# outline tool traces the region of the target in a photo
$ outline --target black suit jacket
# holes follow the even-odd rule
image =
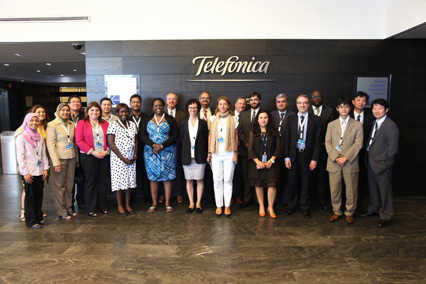
[[[310,160],[318,161],[320,152],[321,144],[321,119],[313,114],[308,114],[308,122],[306,131],[305,152],[306,161],[312,161]],[[286,127],[285,139],[284,154],[284,158],[290,158],[292,163],[296,158],[297,147],[297,143],[299,136],[298,123],[299,115],[293,115],[289,116]]]
[[[140,121],[138,131],[137,138],[138,136],[138,147],[137,152],[139,157],[140,155],[142,158],[144,148],[144,144],[145,145],[141,138],[140,133],[140,125],[141,125],[143,120],[147,117],[147,115],[141,112],[139,118],[140,116]],[[128,120],[136,123],[133,119],[132,113],[131,113],[130,114]],[[130,113],[131,111],[130,109]]]
[[[284,146],[284,140],[286,127],[287,121],[289,116],[295,115],[295,112],[292,111],[287,109],[287,112],[281,126],[281,131],[280,129],[281,135],[281,145]],[[270,113],[270,117],[272,125],[278,130],[279,126],[280,118],[279,111],[277,110],[275,110]]]
[[[198,164],[204,164],[206,163],[208,148],[208,126],[206,121],[199,119],[198,122],[198,129],[196,138],[195,143],[195,162]],[[182,145],[182,165],[190,165],[191,161],[191,137],[189,136],[188,119],[181,122],[180,127],[180,134]]]
[[[248,156],[248,151],[246,145],[248,142],[249,135],[252,128],[251,119],[251,109],[250,109],[240,112],[238,130],[239,148],[238,148],[240,155],[244,156]],[[260,112],[263,109],[259,109]]]
[[[175,119],[177,123],[179,129],[181,124],[181,123],[188,118],[186,113],[180,110],[177,110],[176,108]],[[177,147],[180,148],[181,144],[181,139],[180,136],[176,142]],[[168,113],[168,108],[167,111],[166,109],[167,113]]]
[[[375,118],[371,112],[364,109],[364,119],[363,126],[364,134],[363,145],[363,149],[365,149],[366,143],[369,141],[372,127],[374,123],[375,119]],[[354,111],[355,110],[351,110],[350,113],[350,117],[354,118],[355,120]]]
[[[320,117],[321,119],[321,143],[325,143],[325,139],[328,123],[329,123],[335,119],[334,116],[334,109],[323,104],[323,105]],[[313,105],[311,105],[308,110],[310,114],[313,114]]]

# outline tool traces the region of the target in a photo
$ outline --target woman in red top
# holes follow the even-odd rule
[[[93,101],[89,103],[86,112],[85,118],[79,121],[75,132],[76,138],[76,142],[80,150],[81,156],[81,163],[84,169],[86,179],[84,195],[87,213],[92,217],[97,217],[97,209],[107,215],[108,212],[106,206],[107,202],[106,193],[107,184],[106,177],[109,170],[109,163],[108,159],[104,159],[109,153],[109,149],[106,136],[108,127],[108,122],[102,119],[102,110],[98,103]]]

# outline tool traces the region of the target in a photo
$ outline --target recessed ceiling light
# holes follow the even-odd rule
[[[75,72],[78,70],[74,69],[72,70]]]
[[[6,64],[3,65],[7,67],[10,66],[10,65],[6,63]]]
[[[42,71],[38,70],[36,71],[39,73]]]
[[[20,54],[14,54],[14,56],[20,57],[24,57],[24,55]]]
[[[87,53],[83,52],[80,52],[81,55],[85,55]]]
[[[62,74],[60,74],[60,76],[65,76]]]
[[[21,82],[24,82],[24,80],[21,80]]]
[[[44,65],[50,66],[51,64],[52,63],[47,63]]]

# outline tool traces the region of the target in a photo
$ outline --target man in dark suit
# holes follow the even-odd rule
[[[392,178],[392,170],[396,155],[398,151],[398,147],[399,131],[397,126],[391,119],[387,117],[388,109],[388,102],[383,99],[377,99],[372,102],[372,110],[373,114],[376,119],[370,134],[368,135],[369,139],[366,145],[366,156],[368,179],[369,184],[370,202],[367,213],[360,216],[371,216],[376,214],[380,215],[379,227],[383,227],[387,226],[394,212],[393,203]]]
[[[365,146],[369,139],[369,135],[375,119],[373,115],[369,110],[365,109],[368,99],[368,95],[364,92],[357,92],[354,97],[352,101],[353,107],[354,105],[354,110],[350,112],[350,116],[357,121],[361,122],[363,126],[364,135],[363,144]],[[367,168],[365,164],[365,147],[360,150],[359,157],[359,166],[360,170],[359,174],[358,189],[357,208],[356,211],[360,214],[364,214],[368,212],[363,209],[363,201],[365,196],[368,191],[368,187]]]
[[[141,138],[140,131],[139,127],[146,116],[145,114],[141,112],[141,105],[142,99],[139,94],[135,94],[130,97],[130,105],[131,111],[129,115],[129,120],[134,121],[137,127],[138,131],[138,144],[136,164],[137,164],[136,169],[137,186],[136,190],[131,190],[133,200],[137,194],[141,194],[143,199],[147,204],[151,204],[151,200],[150,187],[148,179],[145,168],[144,157],[144,144]]]
[[[287,109],[289,104],[287,96],[282,93],[276,96],[276,106],[277,110],[275,110],[270,113],[272,126],[278,130],[281,140],[281,146],[284,150],[284,140],[287,121],[289,116],[296,114],[292,111]],[[289,170],[285,167],[283,158],[277,158],[279,163],[282,174],[280,176],[279,186],[277,188],[278,193],[281,194],[283,204],[287,204],[289,199]]]
[[[177,202],[182,204],[183,200],[183,196],[185,192],[185,179],[182,166],[181,159],[181,150],[182,152],[181,137],[176,141],[177,151],[176,176],[174,183],[174,191],[177,197]],[[180,110],[176,109],[178,102],[178,97],[176,93],[171,92],[167,95],[166,99],[167,109],[167,113],[175,118],[179,128],[181,123],[181,122],[187,119],[187,113]],[[160,203],[164,202],[165,197],[164,196],[164,190],[165,189],[161,188],[160,198],[159,201]]]
[[[243,204],[244,194],[244,180],[242,167],[242,163],[237,163],[235,167],[233,181],[233,195],[231,201],[231,205],[234,204],[234,199],[239,204]],[[240,115],[245,109],[247,104],[246,103],[246,98],[239,96],[235,101],[235,105],[234,103],[235,108],[234,113],[238,118],[238,120]],[[238,155],[238,161],[242,161],[242,156]]]
[[[296,209],[299,196],[298,188],[299,182],[301,183],[300,200],[300,208],[305,218],[310,218],[310,205],[309,182],[310,172],[314,170],[317,166],[321,144],[321,119],[314,115],[308,113],[309,105],[309,97],[304,94],[298,96],[296,102],[298,110],[297,115],[290,116],[287,123],[285,137],[284,155],[285,159],[285,165],[290,171],[290,196],[287,210],[284,215],[290,216]]]
[[[311,94],[311,107],[309,107],[309,113],[321,118],[321,145],[320,154],[317,167],[314,173],[317,178],[317,182],[311,183],[311,186],[316,187],[317,196],[320,207],[324,210],[328,210],[326,200],[329,200],[328,196],[329,192],[329,188],[328,175],[326,169],[326,165],[328,156],[325,147],[325,137],[328,123],[334,120],[334,109],[323,104],[323,96],[322,92],[318,90],[314,90]]]
[[[239,148],[239,154],[241,157],[241,161],[243,171],[244,179],[244,203],[239,205],[240,209],[244,208],[253,204],[253,195],[254,189],[250,187],[248,175],[248,152],[247,148],[249,135],[253,124],[260,109],[261,100],[261,96],[258,92],[254,92],[249,96],[249,101],[251,108],[248,110],[243,111],[240,115],[238,128]]]

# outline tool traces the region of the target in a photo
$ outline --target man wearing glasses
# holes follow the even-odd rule
[[[298,111],[297,115],[289,116],[286,128],[284,149],[285,165],[289,170],[290,194],[288,203],[288,207],[285,213],[286,217],[290,215],[297,209],[297,202],[299,198],[299,193],[298,186],[300,181],[301,186],[300,195],[300,208],[305,218],[310,218],[310,211],[309,178],[311,173],[317,166],[320,151],[321,141],[321,119],[317,116],[308,113],[309,103],[309,99],[307,95],[301,93],[296,100]]]
[[[81,164],[75,169],[76,175],[82,178],[80,183],[77,183],[77,194],[75,197],[75,187],[73,187],[72,198],[72,209],[74,212],[75,208],[74,209],[75,198],[77,201],[77,203],[80,208],[85,208],[84,192],[85,178],[84,172]],[[84,119],[85,114],[81,107],[82,107],[81,100],[80,96],[73,94],[68,99],[68,104],[70,108],[70,117],[77,127],[78,121]],[[78,148],[78,153],[80,156],[80,152]]]

